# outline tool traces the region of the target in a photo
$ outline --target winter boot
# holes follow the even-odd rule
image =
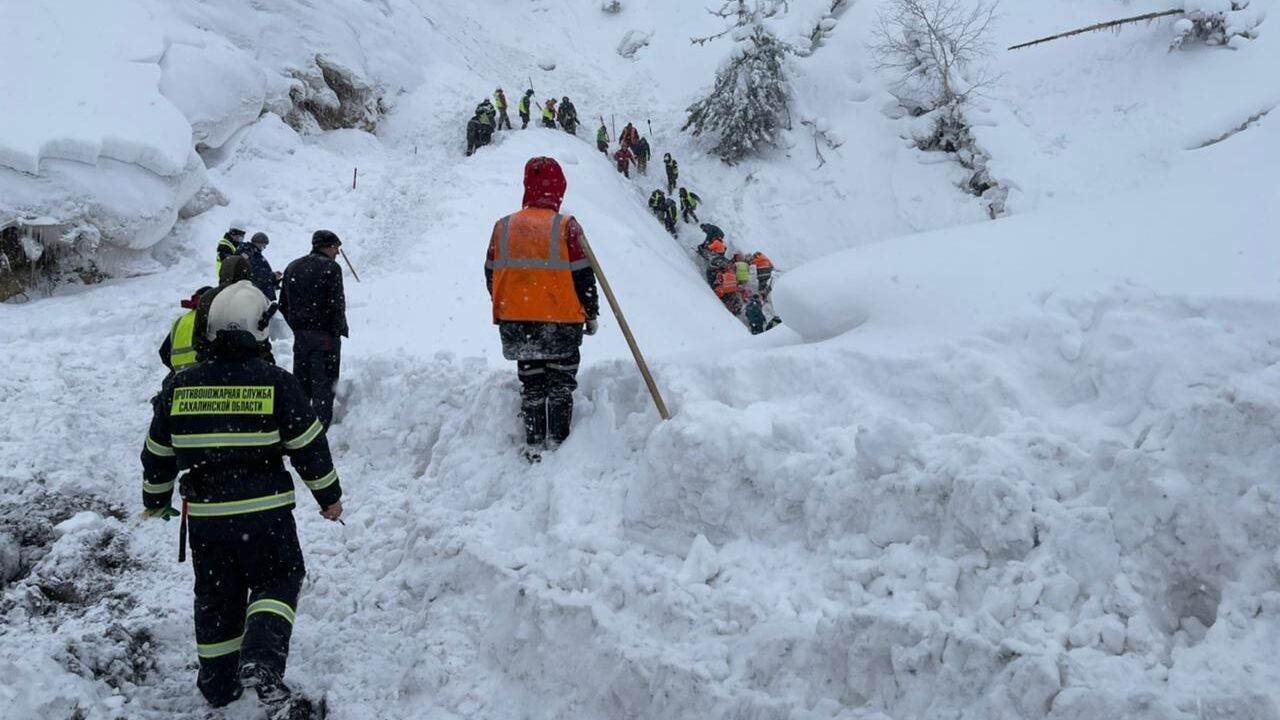
[[[259,663],[250,661],[243,664],[240,669],[240,682],[245,689],[252,688],[256,691],[260,701],[274,712],[288,705],[292,694],[290,689],[284,682],[279,673]]]

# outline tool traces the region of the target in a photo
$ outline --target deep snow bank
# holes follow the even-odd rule
[[[794,270],[779,282],[775,299],[781,315],[809,341],[822,340],[859,328],[845,337],[845,342],[886,347],[930,343],[971,334],[994,320],[1031,308],[1058,294],[1094,293],[1118,286],[1139,286],[1157,293],[1203,297],[1275,298],[1280,292],[1280,248],[1266,229],[1280,223],[1280,194],[1260,158],[1280,154],[1280,123],[1267,120],[1225,143],[1188,153],[1180,172],[1170,180],[1100,202],[899,239],[846,251]],[[1230,166],[1236,171],[1211,183],[1203,180],[1215,168]],[[1071,353],[1066,337],[1062,352]]]
[[[0,121],[0,225],[14,219],[76,228],[76,250],[92,257],[99,244],[128,249],[148,249],[169,233],[180,215],[193,216],[225,200],[210,186],[205,164],[195,150],[217,149],[265,112],[274,112],[302,130],[354,127],[373,129],[395,93],[420,83],[430,22],[415,3],[284,2],[266,5],[245,0],[218,3],[135,1],[108,3],[48,3],[24,0],[5,5],[5,26],[23,29],[0,48],[0,59],[7,71],[0,81],[0,94],[12,108]]]

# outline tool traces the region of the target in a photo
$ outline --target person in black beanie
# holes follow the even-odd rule
[[[327,429],[332,422],[334,391],[340,372],[341,342],[349,333],[345,310],[345,299],[341,269],[335,259],[342,243],[336,234],[327,230],[318,230],[312,236],[312,252],[288,264],[283,276],[279,309],[295,336],[293,360],[293,373],[309,397],[317,415]]]

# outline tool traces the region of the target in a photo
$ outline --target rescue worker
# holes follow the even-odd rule
[[[195,581],[194,623],[199,665],[197,687],[211,706],[225,706],[251,687],[275,717],[309,717],[310,701],[293,695],[283,679],[305,567],[291,510],[295,504],[294,482],[281,461],[286,454],[328,521],[342,517],[341,488],[324,433],[296,380],[285,371],[258,359],[258,343],[267,337],[262,317],[270,304],[249,281],[240,281],[221,291],[210,309],[208,328],[209,359],[166,379],[153,405],[153,415],[141,455],[145,516],[167,520],[180,514],[172,505],[173,488],[181,472],[180,492],[190,523],[190,544]]]
[[[602,123],[596,133],[596,141],[598,150],[608,156],[609,139],[606,126]]]
[[[228,256],[222,265],[218,286],[201,294],[195,309],[193,342],[197,355],[197,361],[203,361],[206,357],[209,343],[205,340],[208,325],[209,309],[217,294],[227,287],[241,281],[251,280],[251,270],[249,260],[241,254]],[[275,364],[272,348],[269,340],[265,340],[260,345],[259,357],[270,364]]]
[[[740,302],[739,287],[734,269],[728,265],[715,276],[714,291],[728,310],[736,316],[741,308]]]
[[[648,203],[648,207],[657,219],[662,220],[666,206],[666,197],[661,189],[655,189],[651,194]]]
[[[493,104],[488,98],[484,98],[477,106],[475,111],[475,115],[491,126],[495,124],[497,112]]]
[[[682,186],[679,190],[680,208],[683,221],[687,223],[691,222],[698,222],[698,218],[696,214],[696,210],[702,199],[695,193],[690,192]]]
[[[750,330],[753,335],[760,334],[765,331],[766,317],[762,302],[758,293],[752,293],[744,287],[741,292],[744,300],[743,314]]]
[[[526,129],[530,120],[530,110],[531,100],[534,90],[530,87],[524,94],[518,104],[518,114],[522,121],[522,129]]]
[[[632,123],[628,122],[619,137],[620,145],[625,148],[629,148],[639,140],[639,133]]]
[[[594,335],[597,329],[598,299],[594,274],[584,248],[586,237],[576,218],[559,212],[567,184],[562,169],[554,159],[535,156],[525,165],[522,209],[497,221],[492,231],[485,266],[486,281],[492,299],[493,321],[498,327],[505,359],[516,361],[522,396],[521,409],[525,433],[524,457],[531,462],[540,461],[542,449],[556,447],[569,436],[573,409],[573,397],[583,335]]]
[[[704,223],[699,225],[700,229],[705,233],[706,237],[704,242],[709,242],[714,239],[724,239],[725,235],[724,231],[716,225],[709,223]]]
[[[719,237],[709,237],[696,248],[697,254],[701,257],[705,264],[706,280],[710,286],[715,284],[715,278],[728,263],[725,254],[727,247],[723,240]]]
[[[342,338],[349,337],[342,272],[335,259],[342,243],[337,235],[327,230],[318,230],[312,236],[312,252],[292,262],[286,269],[283,277],[280,310],[294,334],[293,373],[311,402],[316,414],[325,428],[331,427],[335,386],[340,376]]]
[[[497,118],[496,129],[500,131],[504,127],[510,131],[512,127],[507,110],[508,108],[508,102],[505,96],[503,89],[499,87],[495,89],[494,100],[494,105],[498,114]]]
[[[470,158],[481,145],[480,141],[481,131],[480,129],[481,123],[479,116],[475,114],[468,122],[466,128],[467,149],[465,155]]]
[[[476,107],[475,118],[477,121],[477,148],[491,143],[496,121],[496,110],[487,97]]]
[[[750,280],[750,266],[743,255],[739,253],[735,253],[733,260],[733,265],[737,282],[741,285],[746,285]]]
[[[767,300],[771,291],[771,278],[773,271],[773,265],[769,259],[761,252],[754,252],[749,260],[756,270],[757,288],[762,297],[762,300]]]
[[[212,289],[207,285],[195,291],[190,298],[180,300],[180,306],[187,311],[174,322],[159,349],[159,354],[163,364],[172,371],[177,372],[193,365],[198,361],[195,341],[196,309],[202,295]]]
[[[557,115],[557,119],[562,128],[568,133],[576,135],[576,128],[579,123],[576,108],[566,95],[561,100]]]
[[[552,129],[556,129],[556,100],[552,98],[546,101],[542,114],[542,123],[545,128]]]
[[[664,156],[664,162],[668,186],[667,193],[671,194],[675,193],[679,172],[677,163],[668,152]]]
[[[666,229],[674,237],[678,237],[678,206],[675,199],[668,197],[665,201],[664,213],[662,217],[663,222]]]
[[[217,244],[215,268],[215,277],[220,276],[223,261],[229,256],[235,254],[244,238],[245,234],[242,223],[233,222]]]
[[[264,232],[256,232],[249,242],[241,244],[238,254],[245,256],[248,260],[250,271],[250,280],[270,301],[275,302],[280,275],[273,270],[269,262],[265,257],[265,250],[269,243],[269,238]]]
[[[640,138],[631,148],[635,156],[637,168],[641,175],[647,175],[647,163],[650,157],[650,147],[647,138]]]
[[[633,159],[632,153],[626,147],[622,147],[613,155],[618,171],[628,178],[630,177],[629,170],[630,165]]]

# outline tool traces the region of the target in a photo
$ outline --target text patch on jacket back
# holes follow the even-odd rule
[[[201,386],[175,388],[171,416],[231,414],[251,414],[270,415],[274,413],[274,386]]]

